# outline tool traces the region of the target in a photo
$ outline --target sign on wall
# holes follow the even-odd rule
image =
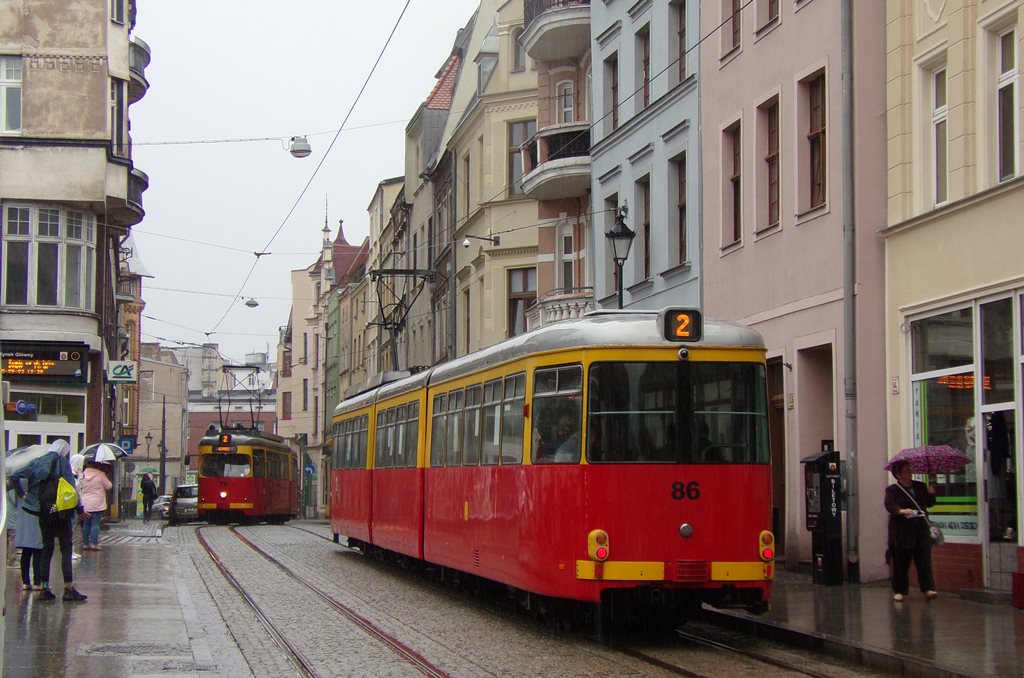
[[[106,366],[106,380],[109,383],[122,384],[131,384],[137,382],[137,361],[109,361]]]
[[[88,347],[84,344],[74,344],[43,342],[4,342],[0,351],[0,372],[5,379],[14,382],[87,383],[88,369]]]

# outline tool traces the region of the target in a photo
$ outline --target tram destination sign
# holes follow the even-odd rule
[[[4,342],[0,347],[0,372],[6,380],[14,382],[36,382],[87,383],[88,367],[88,347],[84,344],[32,343],[28,342],[20,343]]]

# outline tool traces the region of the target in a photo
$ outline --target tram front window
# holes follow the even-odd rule
[[[645,362],[595,363],[590,368],[588,390],[587,457],[590,463],[714,463],[737,464],[768,463],[769,455],[764,367],[755,363]]]
[[[207,455],[204,459],[200,472],[202,476],[231,478],[246,477],[250,476],[250,465],[248,456],[240,454],[218,454],[216,455]]]

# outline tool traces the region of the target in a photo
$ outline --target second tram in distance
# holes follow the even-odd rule
[[[644,617],[655,605],[674,620],[687,616],[702,604],[766,610],[774,574],[770,461],[764,343],[755,331],[735,325],[706,322],[694,308],[659,311],[602,311],[547,326],[341,401],[334,413],[331,483],[331,526],[337,542],[343,535],[351,547],[433,565],[462,579],[469,574],[508,586],[527,607],[544,609],[571,601],[598,603],[599,620],[629,613]]]
[[[297,453],[286,444],[281,436],[254,429],[237,427],[211,431],[199,441],[198,518],[213,524],[269,522],[282,523],[297,516],[299,511],[298,466]]]

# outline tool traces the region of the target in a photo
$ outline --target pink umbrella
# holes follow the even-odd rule
[[[889,471],[896,462],[905,461],[909,463],[912,472],[924,474],[941,473],[958,473],[963,470],[964,466],[972,461],[969,457],[959,450],[948,445],[927,445],[905,449],[893,456],[884,468]]]

